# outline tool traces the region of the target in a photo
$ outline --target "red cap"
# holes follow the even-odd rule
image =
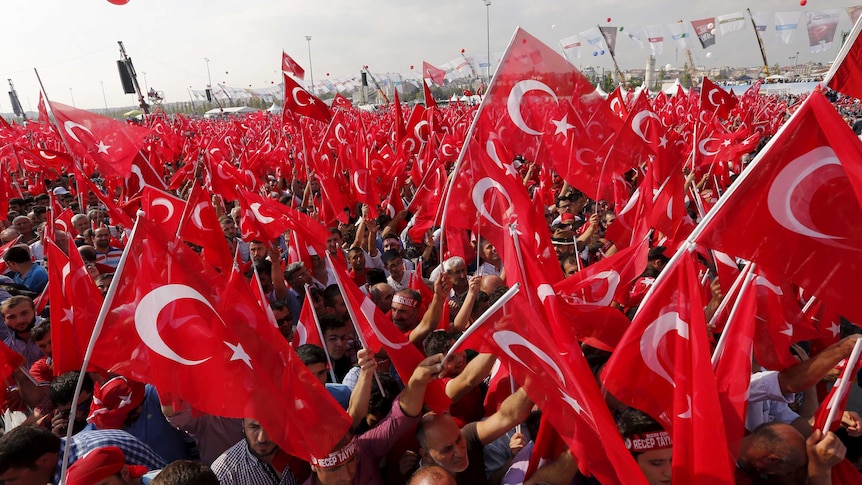
[[[66,485],[91,485],[119,473],[126,466],[132,479],[143,476],[148,471],[147,467],[136,465],[126,465],[124,455],[121,449],[117,447],[109,446],[94,449],[73,463],[67,470]]]
[[[143,403],[145,396],[145,384],[130,380],[120,375],[109,380],[95,390],[93,402],[90,409],[90,415],[86,421],[93,423],[100,429],[117,429],[121,428],[129,413]]]
[[[561,223],[566,224],[571,224],[575,222],[575,217],[572,213],[566,212],[561,215]]]

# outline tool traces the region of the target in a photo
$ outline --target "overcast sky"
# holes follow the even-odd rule
[[[279,82],[280,56],[283,48],[309,72],[306,35],[310,35],[314,77],[318,80],[328,73],[333,78],[355,74],[365,64],[373,72],[404,72],[425,60],[438,65],[457,58],[463,48],[468,55],[486,53],[486,7],[482,0],[306,0],[130,0],[126,6],[116,6],[105,0],[4,0],[3,44],[0,50],[0,81],[13,79],[24,110],[36,110],[38,87],[33,67],[38,69],[50,99],[84,108],[103,108],[102,83],[109,107],[135,105],[133,97],[123,94],[115,63],[119,56],[117,41],[121,39],[132,58],[142,84],[163,91],[168,101],[189,100],[187,88],[203,89],[207,83],[207,57],[213,82],[239,87],[264,87]],[[851,2],[830,0],[810,0],[805,8],[798,1],[778,0],[695,2],[688,0],[616,0],[588,1],[528,0],[493,0],[490,9],[490,51],[503,52],[516,27],[521,27],[556,49],[558,40],[598,25],[629,26],[696,20],[745,10],[798,11],[850,7]],[[745,30],[717,38],[716,45],[705,52],[694,39],[692,50],[696,63],[710,67],[759,65],[761,60],[749,19]],[[789,65],[798,51],[798,62],[832,62],[838,51],[838,41],[826,53],[810,54],[804,16],[790,46],[778,45],[771,23],[764,36],[769,64]],[[621,69],[642,68],[649,53],[622,36],[616,43]],[[669,33],[657,66],[684,64],[685,53],[675,51]],[[612,67],[609,55],[593,57],[585,47],[578,66]],[[841,14],[837,35],[852,28],[846,13]],[[12,112],[8,96],[0,96],[0,112]]]

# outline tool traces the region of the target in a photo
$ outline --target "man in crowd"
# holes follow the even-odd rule
[[[9,333],[3,342],[10,348],[24,357],[27,369],[44,356],[37,345],[31,338],[31,331],[42,319],[36,315],[33,300],[26,296],[17,295],[5,300],[0,306],[0,310]]]
[[[46,287],[48,280],[48,275],[45,268],[32,262],[29,248],[24,245],[17,245],[8,249],[2,257],[9,269],[14,272],[12,278],[15,283],[22,285],[30,291],[39,294]]]
[[[111,234],[107,227],[103,226],[95,229],[93,241],[95,249],[97,254],[96,258],[96,262],[115,268],[116,268],[122,256],[123,250],[117,247],[111,246]]]
[[[141,477],[149,470],[145,466],[137,465],[129,465],[125,463],[125,456],[120,448],[112,446],[107,446],[94,449],[77,461],[67,470],[66,485],[141,485]]]

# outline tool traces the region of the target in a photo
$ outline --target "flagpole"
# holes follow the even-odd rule
[[[847,360],[838,385],[838,389],[833,396],[829,403],[829,412],[822,431],[823,436],[829,431],[832,423],[835,419],[837,414],[838,408],[837,404],[848,391],[853,377],[855,373],[858,361],[862,352],[862,338],[856,341],[850,356]]]
[[[462,334],[450,348],[442,360],[443,366],[464,342],[468,338],[474,333],[492,316],[505,304],[520,291],[521,283],[516,283],[508,290],[492,305],[483,312]]]
[[[336,283],[346,307],[358,339],[362,345],[363,348],[370,352],[370,349],[366,340],[365,339],[363,334],[357,326],[356,322],[358,321],[353,306],[349,304],[349,300],[341,283],[340,277],[336,273]],[[387,396],[379,376],[375,371],[375,379],[383,396]],[[329,268],[335,271],[331,256],[327,250],[326,254],[326,258]]]
[[[336,377],[334,373],[334,370],[330,355],[328,351],[322,330],[312,301],[312,297],[310,293],[310,285],[305,283],[304,287],[306,294],[306,302],[304,303],[311,305],[310,307],[316,330],[320,339],[326,358],[329,369],[330,376],[333,383],[337,383]]]
[[[720,359],[723,354],[726,345],[726,341],[730,334],[730,328],[733,323],[735,318],[738,313],[742,299],[746,291],[755,277],[754,271],[755,263],[749,263],[747,267],[747,272],[742,275],[744,280],[738,293],[734,301],[734,305],[728,318],[728,320],[716,346],[711,359],[712,366],[714,371],[716,370]],[[714,318],[720,313],[717,310]],[[733,283],[736,284],[739,279]]]
[[[500,82],[498,76],[494,76],[491,80],[487,88],[466,135],[464,139],[466,143],[462,147],[450,176],[443,199],[443,206],[448,208],[452,189],[461,168],[467,149],[467,145],[472,137],[481,115],[483,111],[489,102],[489,94],[493,86]],[[441,230],[441,256],[443,253],[443,245],[445,242],[445,233],[446,211],[443,211],[440,224]],[[512,50],[515,37],[520,29],[516,29],[503,55],[503,59],[507,59],[510,52]]]
[[[715,311],[707,326],[709,328],[715,327],[718,321],[719,316],[728,306],[730,298],[737,294],[737,290],[745,278],[749,273],[753,272],[755,264],[748,261],[739,276],[735,279],[724,298]]]
[[[139,226],[140,217],[139,213],[131,232],[128,243],[124,250],[114,273],[117,277],[113,278],[107,292],[96,321],[84,356],[81,370],[71,404],[72,411],[77,408],[84,380],[94,349],[97,340],[104,325],[109,310],[119,285],[122,279],[123,271]],[[65,483],[65,476],[68,465],[70,444],[73,433],[73,426],[68,426],[60,473],[61,484]]]

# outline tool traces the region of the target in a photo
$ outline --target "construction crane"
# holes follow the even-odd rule
[[[388,97],[381,87],[376,79],[370,72],[367,67],[363,67],[362,72],[365,72],[372,81],[377,89],[379,94],[382,96],[387,106],[390,102]]]

